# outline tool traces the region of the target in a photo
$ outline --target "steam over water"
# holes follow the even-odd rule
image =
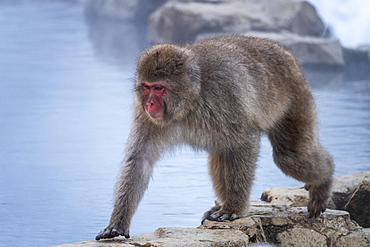
[[[329,1],[315,0],[308,0],[315,5],[319,13],[328,24],[328,26],[336,36],[340,38],[342,44],[347,47],[355,47],[359,45],[370,44],[370,14],[370,5],[368,0],[333,0]]]
[[[145,44],[142,40],[143,34],[130,24],[88,17],[84,14],[83,7],[70,1],[4,0],[0,2],[0,220],[0,246],[47,246],[93,239],[98,232],[107,225],[112,208],[113,190],[130,127],[132,111],[133,79],[136,60]],[[307,74],[317,102],[322,144],[333,154],[336,164],[336,176],[370,170],[370,84],[369,80],[347,78],[340,72],[327,72],[323,73],[311,72]],[[158,163],[148,190],[133,220],[131,235],[154,231],[158,227],[174,226],[195,227],[199,225],[202,214],[211,207],[215,198],[207,172],[207,154],[194,152],[187,147],[172,154],[168,154]],[[264,188],[277,186],[301,186],[301,183],[285,176],[273,163],[269,144],[265,136],[262,141],[262,150],[251,199],[258,199]]]

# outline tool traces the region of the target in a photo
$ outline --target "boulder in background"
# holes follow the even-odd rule
[[[250,31],[276,32],[287,31],[301,35],[322,36],[325,31],[325,27],[323,22],[312,5],[306,1],[294,0],[277,0],[273,1],[265,0],[238,1],[220,1],[216,2],[198,1],[169,1],[156,10],[149,18],[148,23],[148,39],[153,42],[163,43],[164,42],[181,43],[194,41],[199,34],[214,32],[223,32],[240,34]]]

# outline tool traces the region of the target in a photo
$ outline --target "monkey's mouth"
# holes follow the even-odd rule
[[[162,119],[164,115],[164,112],[161,110],[160,110],[156,112],[150,112],[146,111],[149,116],[154,119]]]

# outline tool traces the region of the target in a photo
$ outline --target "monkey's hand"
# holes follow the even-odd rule
[[[99,233],[96,237],[95,239],[98,240],[103,239],[107,239],[116,237],[121,235],[125,237],[125,238],[129,238],[130,237],[129,233],[129,229],[124,229],[117,227],[112,227],[108,226],[108,227],[101,231]]]

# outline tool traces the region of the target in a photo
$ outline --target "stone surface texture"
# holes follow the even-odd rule
[[[353,174],[340,176],[334,178],[331,201],[329,203],[328,208],[340,210],[345,210],[349,212],[351,219],[355,220],[360,226],[368,228],[370,227],[370,171]],[[264,190],[261,197],[262,200],[272,203],[290,207],[295,206],[307,206],[308,198],[308,192],[302,187],[277,187],[273,188],[269,188]]]
[[[316,219],[308,219],[306,207],[289,207],[258,201],[254,201],[249,212],[245,217],[232,221],[223,222],[205,221],[202,225],[197,228],[160,228],[153,233],[133,236],[129,239],[118,237],[112,240],[94,241],[94,240],[62,245],[59,247],[68,247],[72,246],[83,247],[145,246],[160,246],[164,247],[175,246],[197,246],[201,247],[232,246],[243,246],[267,243],[280,246],[298,246],[302,247],[315,246],[352,246],[357,247],[370,246],[370,229],[361,227],[351,220],[348,212],[336,210],[328,210],[320,217]]]
[[[367,180],[363,180],[363,181],[359,186],[352,194],[345,206],[345,210],[349,212],[352,219],[356,221],[360,226],[369,228],[370,226],[370,179],[368,178]]]
[[[274,187],[272,188],[268,188],[264,190],[261,196],[262,201],[263,200],[274,204],[283,205],[290,207],[302,207],[307,206],[308,202],[308,191],[303,188],[305,187]]]

